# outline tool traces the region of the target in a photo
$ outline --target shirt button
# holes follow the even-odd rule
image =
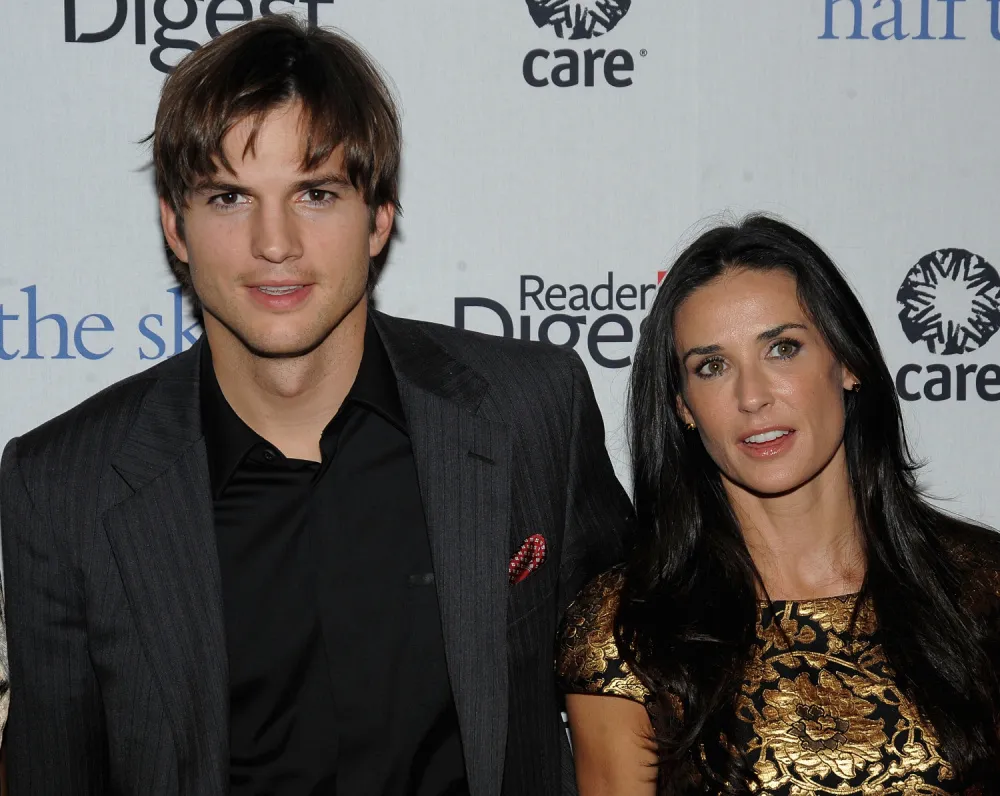
[[[263,451],[263,456],[264,460],[268,462],[272,462],[276,457],[276,453],[272,450],[268,448]]]

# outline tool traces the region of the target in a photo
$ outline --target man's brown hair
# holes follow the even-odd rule
[[[289,15],[282,14],[259,18],[227,32],[183,59],[164,83],[151,140],[157,192],[180,215],[192,190],[222,167],[233,170],[222,149],[223,138],[234,125],[248,119],[253,123],[245,154],[253,152],[260,125],[269,112],[292,101],[301,102],[305,139],[303,170],[311,170],[325,161],[340,144],[344,147],[345,175],[362,195],[371,212],[388,203],[399,209],[398,178],[401,149],[401,131],[398,110],[385,78],[366,51],[345,36],[307,24]],[[168,250],[168,259],[176,277],[187,290],[191,289],[189,268]]]

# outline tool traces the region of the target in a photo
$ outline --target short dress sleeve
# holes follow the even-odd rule
[[[649,706],[653,700],[651,693],[621,658],[614,636],[614,626],[625,576],[619,566],[598,576],[585,587],[568,609],[560,634],[556,664],[557,680],[563,692],[621,697]]]

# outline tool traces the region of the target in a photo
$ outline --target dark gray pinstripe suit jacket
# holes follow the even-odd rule
[[[6,446],[0,470],[0,517],[6,574],[12,698],[7,741],[12,796],[96,796],[100,794],[218,796],[228,790],[228,670],[207,462],[199,411],[199,345],[107,390]],[[441,609],[448,669],[457,704],[470,784],[474,796],[551,795],[576,792],[553,680],[554,640],[560,615],[586,578],[618,560],[632,511],[605,453],[603,425],[582,363],[576,355],[555,348],[500,339],[374,314],[398,379],[426,511]],[[543,533],[549,546],[547,563],[520,584],[509,586],[506,565],[526,536]]]

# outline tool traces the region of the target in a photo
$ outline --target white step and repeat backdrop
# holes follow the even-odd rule
[[[0,174],[0,442],[42,422],[103,387],[189,346],[199,333],[186,314],[163,259],[147,151],[137,143],[150,131],[162,79],[179,57],[235,23],[265,13],[297,13],[355,36],[384,66],[398,86],[405,122],[404,218],[377,296],[381,309],[488,332],[574,345],[588,364],[607,423],[608,445],[623,480],[628,480],[621,417],[632,349],[660,272],[705,217],[759,209],[781,214],[816,237],[845,269],[873,317],[896,380],[930,492],[964,515],[999,525],[1000,339],[990,340],[1000,323],[999,230],[1000,122],[995,81],[1000,59],[1000,0],[187,0],[3,0],[0,4]]]

